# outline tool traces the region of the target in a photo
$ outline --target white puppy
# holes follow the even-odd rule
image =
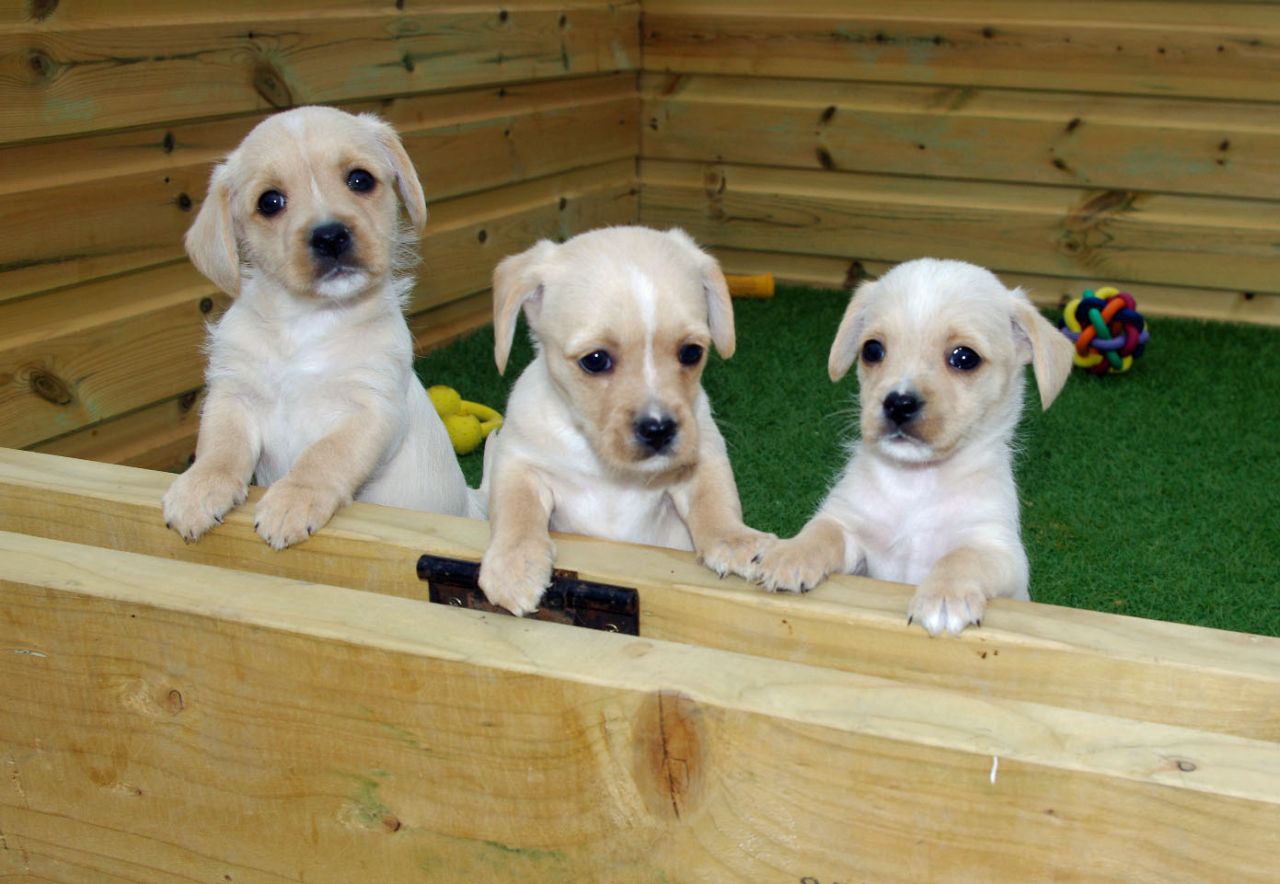
[[[780,542],[764,554],[755,575],[767,588],[806,591],[832,572],[863,573],[875,578],[919,585],[907,614],[932,634],[980,623],[989,597],[1028,598],[1028,562],[1020,540],[1019,505],[1012,470],[1011,443],[1023,404],[1023,364],[1033,363],[1042,406],[1047,409],[1071,373],[1072,349],[1068,341],[1039,314],[1020,290],[1007,290],[991,272],[963,262],[922,259],[898,265],[877,281],[861,284],[845,313],[830,352],[829,374],[838,381],[858,359],[861,437],[844,472],[818,512],[795,538]]]
[[[306,106],[267,118],[213,171],[208,195],[185,240],[195,267],[236,300],[210,333],[206,396],[193,466],[172,484],[163,501],[165,521],[187,541],[197,540],[245,498],[250,477],[270,488],[256,506],[256,527],[261,537],[277,550],[306,539],[351,499],[453,514],[470,514],[469,493],[446,433],[412,368],[412,340],[401,310],[413,280],[399,272],[427,218],[423,191],[408,156],[392,128],[372,115],[354,116],[331,108]],[[404,202],[413,229],[400,225],[396,192]]]
[[[503,429],[487,443],[485,478],[490,497],[491,539],[482,561],[479,583],[490,601],[520,615],[535,609],[551,575],[554,550],[548,529],[696,551],[705,564],[718,572],[743,571],[773,537],[746,527],[725,447],[700,381],[710,343],[726,358],[735,348],[731,298],[718,264],[679,229],[662,232],[639,227],[615,227],[582,234],[559,246],[546,240],[500,263],[494,274],[495,360],[504,371],[522,307],[537,343],[537,356],[521,375],[510,394]]]

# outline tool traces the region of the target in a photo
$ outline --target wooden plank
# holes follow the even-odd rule
[[[768,594],[735,578],[717,580],[689,554],[564,535],[557,538],[558,564],[590,579],[640,588],[642,637],[675,641],[1013,700],[1044,701],[1070,708],[1273,741],[1280,738],[1280,639],[999,599],[992,602],[982,628],[945,641],[933,639],[903,622],[910,587],[852,577],[834,577],[808,595]],[[487,540],[486,523],[358,504],[346,509],[306,544],[280,552],[271,551],[253,532],[251,504],[232,512],[218,529],[195,545],[186,545],[163,525],[159,500],[173,477],[147,471],[0,449],[0,530],[127,550],[143,554],[357,588],[412,599],[426,598],[414,566],[422,551],[478,561]]]
[[[59,456],[93,460],[163,471],[180,472],[193,462],[203,391],[202,387],[177,397],[162,401],[114,419],[104,421],[65,435],[30,446],[30,450]]]
[[[683,226],[704,244],[753,250],[766,242],[773,251],[828,255],[857,251],[863,259],[894,262],[927,255],[965,259],[1000,270],[1080,279],[1233,289],[1259,293],[1280,293],[1280,280],[1273,271],[1280,254],[1280,215],[1274,202],[989,183],[647,160],[641,163],[643,224]]]
[[[58,860],[141,878],[347,879],[372,872],[380,879],[493,877],[522,880],[842,878],[851,872],[879,880],[918,880],[954,876],[1179,878],[1212,868],[1229,880],[1270,880],[1280,839],[1280,746],[1271,743],[916,686],[698,647],[584,631],[84,546],[9,534],[1,535],[0,697],[12,714],[0,719],[0,741],[9,766],[0,804],[10,866],[41,876]]]
[[[181,238],[204,197],[210,166],[234,147],[262,115],[162,127],[0,148],[0,300],[182,257]],[[495,87],[350,105],[352,112],[376,111],[397,126],[425,185],[430,206],[442,199],[635,155],[637,107],[634,75],[627,74]]]
[[[1280,101],[1275,72],[1280,66],[1280,20],[1273,7],[1243,3],[1122,2],[1101,4],[1054,2],[903,0],[890,6],[873,0],[801,0],[783,5],[755,0],[685,3],[664,0],[645,4],[643,44],[646,71],[729,74],[1000,87],[1266,101]]]
[[[18,447],[30,446],[189,392],[203,384],[205,324],[225,307],[229,299],[183,262],[0,305],[0,444]],[[567,235],[602,224],[633,221],[637,213],[633,162],[630,158],[438,203],[421,249],[425,260],[408,312],[415,314],[487,288],[494,264],[504,255],[521,249],[539,236]]]
[[[1222,290],[1126,283],[1124,289],[1134,295],[1143,314],[1151,317],[1166,316],[1280,326],[1280,296],[1262,294],[1256,295]],[[728,272],[749,274],[772,273],[782,282],[830,288],[850,289],[859,279],[882,275],[893,264],[848,257],[793,254],[755,250],[716,248],[713,252]],[[1010,285],[1023,287],[1033,301],[1042,307],[1059,308],[1090,285],[1102,285],[1109,280],[1097,279],[1086,285],[1081,280],[1032,274],[1002,272],[1000,277]]]
[[[940,177],[1273,199],[1280,199],[1280,172],[1272,158],[1280,153],[1280,106],[1269,112],[1253,103],[987,89],[695,75],[649,75],[643,80],[644,114],[642,153],[644,157]]]
[[[638,63],[638,5],[600,4],[586,8],[472,8],[414,11],[380,10],[316,16],[297,10],[287,16],[223,19],[219,10],[209,9],[201,20],[134,19],[117,25],[106,19],[95,27],[47,28],[28,23],[0,31],[0,58],[7,59],[8,100],[0,108],[0,131],[5,141],[34,140],[190,118],[249,113],[313,103],[328,103],[509,82],[635,69]]]
[[[0,429],[2,444],[17,446],[32,444],[156,401],[197,389],[203,382],[202,347],[206,322],[228,306],[230,299],[184,262],[62,291],[49,296],[0,304]]]
[[[43,29],[79,29],[131,23],[150,23],[160,19],[173,22],[209,21],[210,14],[207,7],[189,4],[175,4],[166,0],[135,0],[123,5],[116,0],[78,0],[74,3],[61,4],[54,2],[41,3],[28,0],[0,0],[0,25],[11,27],[39,27]],[[295,18],[299,16],[369,15],[369,4],[360,0],[275,0],[268,6],[259,0],[225,0],[216,7],[221,20],[258,20],[274,18]],[[524,11],[542,9],[587,9],[602,6],[601,0],[509,0],[502,5],[510,10]],[[493,0],[449,0],[449,9],[494,9]],[[637,0],[618,0],[612,5],[637,5]]]

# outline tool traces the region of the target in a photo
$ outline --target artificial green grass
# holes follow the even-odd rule
[[[1100,378],[1077,371],[1049,412],[1041,412],[1029,371],[1027,405],[1019,432],[1017,465],[1024,539],[1032,567],[1031,596],[1040,602],[1280,636],[1280,362],[1280,329],[1156,318],[1149,321],[1152,337],[1146,353],[1128,374]],[[816,507],[845,460],[845,445],[855,432],[856,377],[830,384],[826,372],[827,351],[848,297],[843,292],[781,287],[774,299],[735,301],[739,351],[729,362],[713,357],[703,379],[730,451],[748,524],[786,537],[796,533]],[[502,408],[511,383],[533,355],[522,327],[505,379],[493,367],[491,330],[485,329],[420,360],[419,373],[427,384],[448,383],[470,399]],[[481,456],[461,458],[471,484],[480,481]]]

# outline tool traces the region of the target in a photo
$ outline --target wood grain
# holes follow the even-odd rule
[[[523,880],[718,878],[841,879],[853,872],[885,881],[957,876],[1177,878],[1213,868],[1232,880],[1266,880],[1280,837],[1280,747],[1271,743],[935,689],[693,646],[597,633],[7,533],[1,537],[0,698],[13,713],[0,720],[7,775],[0,802],[9,871],[64,878],[60,863],[136,878],[347,880],[359,870],[381,879],[499,877]]]
[[[1101,3],[907,0],[889,6],[872,0],[801,0],[783,5],[755,0],[685,3],[661,0],[645,4],[643,39],[646,71],[840,79],[873,81],[1269,101],[1280,100],[1274,73],[1280,65],[1280,22],[1270,5],[1242,3],[1123,2]]]
[[[592,579],[640,589],[642,637],[674,641],[944,688],[1274,741],[1280,738],[1280,640],[1037,604],[994,599],[981,630],[969,630],[956,639],[936,640],[904,623],[909,586],[837,576],[807,595],[769,594],[734,578],[719,580],[686,553],[565,535],[557,538],[558,565]],[[488,538],[486,523],[358,504],[346,509],[306,544],[277,553],[253,533],[251,504],[230,513],[221,527],[195,545],[186,545],[163,525],[159,501],[173,477],[149,471],[0,449],[0,530],[127,550],[141,554],[350,587],[412,599],[425,599],[426,587],[416,576],[416,560],[424,552],[478,561]]]
[[[678,224],[709,245],[753,250],[766,241],[772,251],[825,255],[856,254],[861,259],[895,262],[928,254],[969,260],[997,270],[1095,280],[1236,289],[1251,292],[1280,293],[1274,266],[1280,255],[1280,220],[1273,203],[1115,191],[1098,191],[745,166],[645,160],[641,165],[643,222],[651,225]]]
[[[986,89],[973,86],[931,86],[694,75],[647,75],[643,80],[644,116],[642,152],[644,157],[949,178],[1280,200],[1280,172],[1272,158],[1280,152],[1280,106],[1271,113],[1254,103]]]
[[[315,16],[296,6],[286,15],[224,18],[208,7],[201,17],[101,20],[94,26],[44,27],[32,22],[0,30],[0,82],[9,98],[0,107],[0,131],[5,141],[42,139],[184,119],[261,112],[304,104],[338,102],[491,84],[635,69],[638,63],[638,6],[600,3],[587,8],[447,8],[442,10],[398,11],[389,4],[376,11],[355,10]]]

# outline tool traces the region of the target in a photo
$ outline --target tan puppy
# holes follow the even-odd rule
[[[1067,379],[1072,365],[1072,348],[1018,290],[1008,291],[991,272],[963,262],[922,259],[897,266],[877,281],[859,286],[842,320],[830,353],[829,374],[838,381],[858,359],[862,435],[844,472],[817,513],[798,535],[765,553],[755,575],[767,588],[806,591],[832,572],[864,573],[874,578],[918,584],[907,614],[932,634],[980,623],[989,597],[1028,598],[1028,562],[1020,539],[1018,498],[1013,480],[1011,442],[1023,404],[1023,364],[1033,363],[1042,406],[1047,409]]]
[[[554,550],[548,529],[696,551],[705,564],[718,572],[743,571],[773,537],[746,527],[725,447],[700,381],[710,343],[726,358],[735,350],[734,324],[729,293],[718,264],[680,230],[661,232],[639,227],[615,227],[582,234],[559,246],[546,240],[500,263],[494,274],[495,360],[504,371],[522,307],[537,343],[537,356],[517,380],[509,398],[504,426],[486,449],[485,483],[488,487],[492,537],[482,561],[479,583],[490,601],[520,615],[535,609],[551,575]]]
[[[304,107],[273,116],[259,124],[212,174],[208,196],[186,238],[187,251],[198,270],[237,300],[209,333],[207,387],[194,465],[173,483],[163,500],[166,523],[188,541],[195,541],[245,498],[250,477],[269,487],[255,511],[257,533],[277,550],[305,539],[352,499],[454,514],[469,514],[469,494],[446,433],[412,368],[412,341],[401,310],[413,280],[400,272],[427,217],[423,192],[409,159],[392,128],[371,115],[353,116],[329,107]],[[397,191],[405,206],[413,229],[399,225]]]

